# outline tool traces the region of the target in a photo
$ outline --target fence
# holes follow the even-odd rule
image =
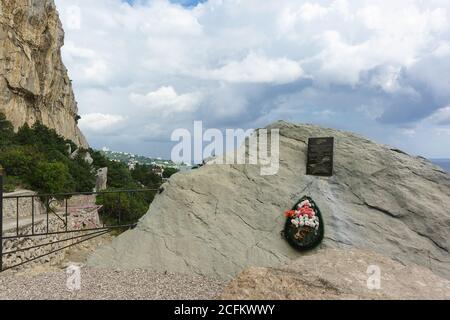
[[[119,190],[109,191],[50,194],[14,195],[3,195],[3,176],[0,171],[0,272],[21,266],[32,261],[36,261],[84,242],[106,234],[113,230],[119,229],[123,230],[135,227],[140,214],[136,212],[130,216],[129,211],[126,217],[123,216],[121,201],[128,201],[129,208],[133,209],[133,199],[140,199],[150,203],[158,189]],[[89,202],[87,206],[75,207],[69,203],[75,197],[89,197]],[[22,256],[11,262],[6,259],[20,254]],[[25,208],[32,212],[23,212]]]

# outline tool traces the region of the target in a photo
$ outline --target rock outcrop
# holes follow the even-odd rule
[[[75,142],[78,146],[87,147],[87,141],[77,126],[78,112],[76,103],[67,71],[61,59],[60,49],[63,44],[64,34],[55,5],[53,0],[0,0],[0,112],[4,113],[9,121],[11,121],[16,129],[25,123],[32,124],[38,121],[51,128],[55,129],[57,133]]]
[[[391,259],[374,253],[354,250],[327,249],[296,260],[288,266],[277,268],[263,268],[252,267],[243,272],[226,287],[220,298],[227,300],[293,300],[348,299],[402,299],[450,299],[450,281],[437,276],[428,269],[416,266],[407,267]]]
[[[285,221],[283,212],[291,207],[303,195],[311,196],[321,209],[325,224],[325,240],[320,248],[357,248],[380,253],[407,265],[414,263],[450,279],[450,175],[423,158],[410,156],[398,150],[375,143],[355,134],[309,125],[297,125],[279,121],[267,128],[280,128],[280,167],[277,175],[261,176],[258,165],[207,165],[197,170],[174,175],[164,186],[164,191],[156,197],[149,210],[134,230],[126,232],[113,241],[111,245],[99,250],[90,258],[89,263],[95,266],[142,267],[162,271],[196,273],[230,278],[250,266],[271,267],[288,264],[302,256],[290,247],[280,235]],[[335,174],[331,179],[305,175],[308,137],[335,136]]]
[[[98,191],[102,191],[107,189],[108,170],[108,169],[109,168],[105,167],[97,170],[96,179],[96,185],[95,189],[98,193]]]

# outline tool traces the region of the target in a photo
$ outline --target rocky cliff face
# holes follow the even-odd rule
[[[357,248],[380,253],[406,265],[417,264],[450,279],[450,175],[428,161],[373,142],[354,134],[310,125],[301,125],[279,122],[268,127],[280,129],[280,170],[274,176],[261,176],[259,167],[251,165],[207,165],[191,172],[175,174],[164,186],[165,190],[155,198],[148,213],[141,220],[137,227],[115,239],[111,246],[103,248],[91,257],[89,264],[99,266],[144,267],[162,271],[187,272],[230,277],[251,266],[278,267],[302,257],[300,253],[292,249],[280,235],[285,223],[283,212],[293,206],[304,195],[311,196],[321,209],[325,224],[325,240],[318,253],[324,248]],[[335,136],[335,176],[324,178],[305,175],[308,137],[322,137]]]
[[[53,0],[0,0],[0,109],[13,124],[16,129],[25,123],[32,124],[38,120],[48,127],[53,128],[61,135],[73,141],[79,146],[88,147],[87,141],[77,126],[76,118],[78,110],[67,71],[61,59],[60,49],[63,44],[64,34]]]

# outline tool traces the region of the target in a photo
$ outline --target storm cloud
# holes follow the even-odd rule
[[[80,125],[94,147],[108,146],[115,149],[154,156],[169,156],[171,147],[170,134],[176,128],[191,128],[194,120],[203,120],[204,127],[225,128],[257,128],[279,119],[316,124],[354,131],[384,143],[393,145],[411,153],[432,157],[450,157],[450,5],[448,1],[391,0],[387,1],[351,0],[306,1],[300,0],[211,0],[199,3],[192,1],[176,1],[56,0],[66,33],[63,58],[73,82],[81,116]]]

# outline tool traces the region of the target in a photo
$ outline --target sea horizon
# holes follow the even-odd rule
[[[447,171],[450,172],[450,159],[430,159],[430,161],[436,165],[437,165]]]

